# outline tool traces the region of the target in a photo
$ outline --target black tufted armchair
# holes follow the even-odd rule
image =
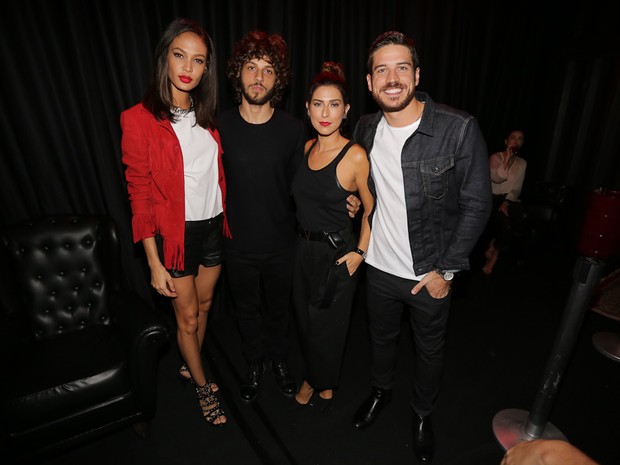
[[[7,227],[2,232],[0,267],[1,312],[0,321],[0,457],[8,457],[9,462],[27,460],[60,450],[101,433],[131,425],[143,433],[145,422],[154,414],[156,402],[156,374],[161,349],[169,339],[169,332],[161,315],[122,284],[119,245],[115,226],[109,218],[98,216],[55,216],[42,218]]]

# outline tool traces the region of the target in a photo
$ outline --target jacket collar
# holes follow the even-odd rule
[[[417,131],[425,134],[431,136],[433,135],[434,120],[436,104],[428,94],[424,92],[420,92],[416,91],[415,96],[417,100],[425,103],[425,107],[421,117],[420,125],[418,127]]]

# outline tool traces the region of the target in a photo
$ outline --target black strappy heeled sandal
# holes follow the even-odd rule
[[[225,417],[225,413],[216,395],[212,389],[210,384],[208,383],[203,386],[196,386],[196,391],[200,407],[201,407],[203,416],[208,423],[216,427],[220,427],[226,424],[227,420],[220,423],[214,423],[218,418]]]
[[[177,373],[178,378],[182,381],[192,384],[196,384],[190,373],[188,368],[186,364],[182,364]],[[215,382],[211,380],[207,379],[207,385],[209,385],[214,393],[220,389]],[[188,376],[183,375],[182,373],[187,373]]]
[[[182,381],[194,384],[194,381],[189,371],[188,367],[184,364],[182,364],[179,369],[177,373],[178,378]],[[182,373],[187,373],[188,376],[186,376]]]

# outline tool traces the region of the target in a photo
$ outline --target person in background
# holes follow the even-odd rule
[[[120,121],[122,130],[122,156],[132,213],[133,239],[143,244],[150,270],[152,287],[161,295],[170,299],[177,322],[177,343],[184,362],[179,375],[194,383],[202,415],[211,425],[222,426],[227,420],[217,395],[218,385],[206,378],[201,355],[208,318],[223,259],[223,234],[228,232],[225,210],[226,185],[221,158],[220,138],[215,126],[217,86],[216,61],[212,39],[203,28],[191,20],[181,18],[173,21],[165,30],[157,46],[151,80],[140,103],[122,112]]]
[[[295,254],[293,292],[300,343],[305,364],[305,378],[294,399],[300,404],[319,404],[323,410],[329,406],[339,382],[341,366],[359,269],[367,249],[370,236],[368,217],[374,202],[368,187],[369,164],[366,152],[343,135],[350,105],[348,89],[341,64],[326,62],[311,82],[306,106],[309,121],[318,135],[305,143],[305,156],[293,179],[292,188],[299,228]],[[364,210],[358,239],[347,209],[347,196],[359,193]]]
[[[508,449],[501,462],[500,465],[599,465],[593,460],[577,448],[566,441],[553,439],[537,439],[530,441],[523,441]]]
[[[297,384],[288,366],[290,312],[293,266],[293,253],[296,234],[296,223],[291,194],[291,181],[303,155],[303,148],[307,137],[304,123],[278,108],[290,78],[287,44],[279,34],[270,34],[263,31],[251,31],[236,43],[227,65],[227,76],[234,92],[234,98],[238,105],[223,112],[217,120],[224,150],[223,160],[228,182],[227,213],[233,236],[225,241],[226,256],[225,275],[233,302],[234,314],[240,332],[243,353],[248,364],[244,381],[238,389],[242,402],[251,403],[257,398],[266,366],[270,367],[281,393],[292,398],[297,390]],[[352,215],[359,209],[360,201],[354,196],[351,200]]]
[[[524,143],[524,133],[519,130],[512,130],[505,139],[505,149],[490,156],[489,160],[493,197],[493,208],[488,227],[491,239],[485,252],[486,261],[481,271],[487,275],[491,274],[502,250],[506,249],[510,245],[513,232],[520,227],[523,220],[519,197],[521,193],[527,165],[526,161],[518,155]]]
[[[356,125],[353,139],[365,149],[370,157],[372,184],[376,205],[370,217],[371,235],[366,261],[367,302],[371,345],[371,393],[354,414],[353,425],[359,429],[372,424],[380,412],[390,401],[403,311],[407,311],[415,345],[414,386],[411,403],[414,453],[420,462],[431,462],[435,447],[431,416],[441,380],[452,280],[457,272],[469,268],[469,256],[487,222],[491,208],[491,192],[487,148],[476,119],[467,113],[434,102],[427,93],[416,91],[420,78],[419,58],[412,39],[397,31],[388,31],[379,36],[369,48],[367,84],[380,109],[376,114],[363,116]]]

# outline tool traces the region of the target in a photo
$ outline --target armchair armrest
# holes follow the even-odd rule
[[[129,291],[120,290],[113,294],[111,308],[112,322],[119,330],[123,344],[128,355],[129,367],[133,384],[139,392],[139,397],[145,401],[145,410],[153,412],[156,400],[156,390],[152,388],[152,384],[156,383],[157,367],[162,348],[169,342],[170,332],[162,315],[139,296]]]

